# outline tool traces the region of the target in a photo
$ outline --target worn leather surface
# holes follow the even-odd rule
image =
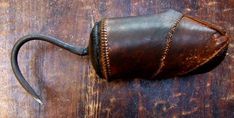
[[[110,54],[109,52],[110,60],[111,78],[128,77],[137,76],[146,77],[152,74],[158,67],[160,63],[160,59],[162,55],[163,49],[166,43],[165,39],[170,29],[174,24],[178,20],[183,16],[179,13],[171,10],[170,11],[163,13],[151,16],[132,17],[124,18],[113,18],[107,20],[107,37],[109,46]]]
[[[109,54],[108,54],[110,62],[110,74],[108,79],[135,77],[154,78],[168,76],[172,76],[183,75],[197,68],[206,63],[216,55],[220,51],[226,47],[228,43],[228,39],[223,33],[211,26],[202,22],[193,19],[189,17],[184,16],[181,13],[171,10],[160,14],[149,16],[132,17],[122,18],[116,18],[106,19],[106,23],[107,35]]]
[[[165,65],[162,69],[160,73],[160,76],[169,76],[182,75],[192,71],[193,70],[208,62],[227,46],[228,41],[228,37],[223,34],[216,29],[211,27],[210,28],[204,24],[197,22],[194,20],[190,18],[186,17],[184,17],[179,24],[174,34],[172,44],[170,49],[165,60]]]

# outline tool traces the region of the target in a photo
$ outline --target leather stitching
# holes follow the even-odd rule
[[[170,48],[172,44],[173,38],[173,36],[175,32],[178,25],[183,17],[183,14],[175,23],[170,29],[170,30],[167,35],[166,38],[166,45],[163,52],[162,56],[160,60],[160,65],[156,72],[153,74],[152,78],[158,75],[161,71],[165,65],[165,60],[168,54]]]
[[[109,49],[107,36],[107,32],[106,19],[104,19],[101,24],[101,36],[100,34],[101,40],[101,57],[102,69],[102,73],[105,79],[108,79],[111,74],[110,66],[109,53]]]

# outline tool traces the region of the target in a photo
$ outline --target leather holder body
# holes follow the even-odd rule
[[[106,79],[125,78],[134,77],[147,78],[168,77],[184,75],[194,70],[207,63],[226,48],[227,48],[229,40],[225,32],[216,26],[184,15],[181,13],[170,9],[169,11],[155,15],[119,18],[114,18],[104,19],[97,23],[93,29],[90,40],[89,51],[92,63],[96,71],[99,76]]]

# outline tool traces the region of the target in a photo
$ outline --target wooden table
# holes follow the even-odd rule
[[[43,98],[44,105],[41,106],[30,97],[19,84],[16,79],[12,71],[10,64],[10,52],[15,42],[21,37],[30,33],[41,33],[57,37],[70,44],[78,46],[87,46],[91,30],[94,23],[105,17],[145,15],[154,14],[170,8],[187,13],[192,16],[211,22],[218,24],[226,28],[233,40],[234,34],[234,0],[111,0],[21,0],[0,0],[0,117],[3,118],[42,118],[91,117],[168,117],[219,117],[221,118],[234,117],[234,44],[232,40],[229,47],[228,54],[223,62],[216,68],[210,72],[203,74],[180,78],[173,78],[153,81],[136,79],[128,80],[120,79],[116,81],[108,82],[97,77],[91,64],[88,57],[80,57],[47,43],[39,41],[33,41],[25,45],[20,52],[19,61],[22,71],[26,78]]]

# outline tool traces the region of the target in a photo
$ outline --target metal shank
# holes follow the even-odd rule
[[[88,52],[87,48],[82,48],[73,46],[66,43],[60,40],[53,37],[42,35],[36,34],[32,34],[23,37],[18,40],[14,46],[11,53],[11,63],[13,71],[17,79],[24,89],[31,95],[32,95],[35,100],[41,104],[42,104],[42,102],[40,96],[36,94],[36,93],[32,87],[30,85],[24,78],[22,74],[18,65],[18,58],[17,60],[18,53],[21,47],[27,42],[33,40],[40,40],[45,41],[60,47],[64,49],[68,50],[68,51],[78,55],[83,56],[88,54]]]

